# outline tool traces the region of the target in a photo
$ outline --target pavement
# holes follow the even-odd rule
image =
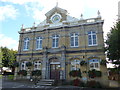
[[[23,89],[28,90],[26,89],[31,90],[35,90],[33,89],[42,90],[120,90],[120,88],[109,88],[107,89],[103,88],[105,89],[93,88],[82,87],[72,86],[43,86],[35,85],[34,82],[32,82],[28,80],[12,80],[0,79],[0,82],[2,82],[2,87],[0,87],[1,88],[3,89],[1,90],[18,90],[18,89],[22,90],[20,89],[25,90]]]

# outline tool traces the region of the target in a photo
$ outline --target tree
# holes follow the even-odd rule
[[[107,34],[107,38],[106,42],[107,46],[106,47],[107,55],[110,61],[112,61],[113,65],[114,63],[115,65],[119,70],[120,66],[120,21],[118,21],[111,29],[109,33]]]
[[[2,55],[2,63],[3,67],[13,67],[15,60],[16,62],[16,57],[17,51],[11,50],[13,49],[9,49],[6,47],[1,47]]]
[[[1,70],[0,74],[2,74],[2,52],[0,47],[0,70]]]

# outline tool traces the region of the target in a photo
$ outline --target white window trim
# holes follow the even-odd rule
[[[21,70],[26,70],[26,62],[28,61],[24,61],[24,64],[22,61],[21,65]],[[22,66],[23,64],[24,66],[23,68]]]
[[[52,48],[57,48],[59,47],[59,36],[57,37],[57,35],[53,35],[55,36],[52,36]],[[53,47],[53,39],[55,39],[55,46],[56,47]],[[56,46],[57,45],[56,41],[57,43],[57,39],[58,39],[58,46]]]
[[[96,69],[94,70],[100,70],[100,62],[89,62],[89,66],[90,70]],[[98,68],[95,67],[95,63],[98,63]],[[90,67],[91,64],[93,64],[93,68]]]
[[[52,15],[50,19],[52,23],[56,23],[56,22],[53,21],[53,18],[54,16],[58,15],[60,18],[59,18],[59,21],[57,21],[57,23],[60,22],[60,21],[62,17],[61,16],[59,13],[55,13],[54,15]]]
[[[37,48],[37,40],[39,40],[39,43],[41,40],[43,44],[43,40],[42,37],[37,37],[36,40],[36,50],[42,50],[42,46],[41,48]],[[42,43],[38,44],[40,45]],[[40,39],[38,39],[38,38],[39,38]]]
[[[75,60],[77,59],[71,61],[71,70],[73,70],[72,68],[74,67],[74,70],[75,70],[81,69],[79,68],[81,67],[77,68],[77,65],[80,65],[80,60]],[[73,61],[73,65],[72,63]]]
[[[95,34],[92,33],[94,31],[87,31],[91,33],[89,34],[88,35],[88,36],[91,35],[91,39],[92,43],[91,45],[89,45],[89,37],[88,40],[88,46],[96,46],[98,45],[97,35],[95,31]],[[93,39],[92,36],[95,35],[96,35],[96,44],[93,44]]]
[[[28,51],[29,50],[28,41],[30,46],[30,40],[27,36],[25,39],[24,37],[23,47],[23,51]],[[28,45],[28,49],[27,47]],[[25,40],[26,39],[28,40]]]
[[[35,61],[34,64],[34,70],[41,70],[41,62],[39,61]],[[35,65],[37,65],[36,69],[35,66]],[[36,62],[37,62],[37,63],[36,64]],[[39,62],[40,62],[40,63],[39,64]]]
[[[71,32],[70,37],[70,47],[79,47],[79,35],[77,32],[78,35],[75,35],[77,33],[72,33]],[[71,46],[71,37],[74,38],[74,46]],[[75,45],[75,36],[76,37],[78,37],[78,45]],[[71,33],[72,34],[73,34],[73,35],[74,36],[71,36]]]

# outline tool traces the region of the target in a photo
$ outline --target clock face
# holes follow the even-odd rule
[[[61,18],[62,17],[58,14],[54,15],[53,15],[51,19],[52,23],[56,23],[60,22]]]

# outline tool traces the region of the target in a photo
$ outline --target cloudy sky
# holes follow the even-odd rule
[[[44,14],[54,7],[56,6],[56,2],[58,2],[58,7],[62,8],[67,10],[69,14],[70,15],[77,18],[80,18],[81,13],[83,14],[83,18],[85,19],[90,18],[97,17],[97,11],[99,10],[103,20],[104,18],[104,28],[103,26],[105,37],[108,32],[109,32],[110,28],[111,27],[113,26],[117,19],[118,11],[118,1],[120,1],[120,0],[0,0],[0,46],[7,46],[7,47],[12,49],[17,50],[18,45],[19,37],[18,31],[20,31],[21,25],[24,24],[24,27],[31,27],[35,21],[37,25],[38,24],[44,20],[45,18]]]

